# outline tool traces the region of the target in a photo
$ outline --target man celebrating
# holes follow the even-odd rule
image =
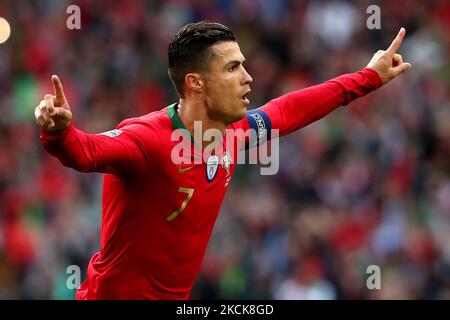
[[[45,149],[67,166],[83,172],[104,172],[103,201],[100,251],[93,256],[87,269],[87,279],[77,291],[76,299],[188,299],[196,277],[227,188],[236,165],[236,150],[251,146],[248,139],[238,137],[234,151],[228,148],[226,130],[255,130],[258,137],[272,129],[278,129],[281,136],[301,128],[323,117],[333,110],[382,86],[411,67],[397,52],[405,34],[403,27],[386,51],[379,50],[364,69],[355,73],[343,75],[318,85],[281,96],[256,109],[248,111],[250,86],[253,80],[244,67],[245,59],[231,30],[219,23],[200,22],[185,25],[169,44],[169,75],[180,97],[179,101],[159,111],[123,121],[114,130],[100,134],[88,134],[77,129],[71,123],[72,115],[59,78],[52,75],[55,95],[47,94],[35,110],[36,121],[41,130],[41,140]],[[172,140],[172,132],[182,128],[190,137],[194,137],[194,124],[197,120],[201,122],[203,132],[213,128],[223,133],[218,147],[204,158],[201,152],[205,143],[199,144],[189,139],[189,146],[193,151],[192,157],[181,163],[173,162],[172,151],[178,142]],[[200,154],[203,160],[199,162],[190,161]]]

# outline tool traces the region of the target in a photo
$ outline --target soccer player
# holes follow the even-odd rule
[[[221,24],[209,22],[200,22],[185,25],[169,44],[169,75],[180,97],[179,101],[156,112],[123,121],[114,130],[100,134],[89,134],[75,128],[72,123],[72,114],[60,80],[56,75],[52,76],[54,95],[47,94],[35,110],[35,119],[41,130],[41,141],[45,149],[67,166],[83,172],[104,172],[100,251],[93,256],[88,266],[87,277],[77,292],[76,299],[188,299],[202,261],[211,233],[236,164],[236,154],[227,149],[226,134],[220,143],[222,147],[198,163],[192,162],[174,163],[171,150],[179,143],[170,139],[175,129],[186,129],[189,135],[194,136],[194,121],[201,121],[203,133],[209,129],[217,129],[224,133],[228,129],[254,129],[259,134],[271,129],[279,129],[280,137],[303,127],[323,117],[333,110],[382,86],[412,66],[396,53],[405,34],[403,27],[387,50],[377,52],[366,67],[357,72],[340,76],[321,84],[281,96],[256,109],[248,111],[250,86],[253,80],[244,67],[245,59],[231,30]],[[191,160],[203,149],[193,141],[191,146],[194,151]],[[239,139],[237,148],[243,148],[249,141],[245,139]]]

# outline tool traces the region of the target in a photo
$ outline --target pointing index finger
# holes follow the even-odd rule
[[[53,85],[56,98],[58,101],[62,101],[65,100],[65,96],[64,94],[63,87],[59,78],[57,75],[53,75],[52,78]]]
[[[392,42],[388,49],[387,48],[386,52],[391,54],[395,54],[399,48],[402,42],[406,32],[405,28],[402,27],[396,37]]]

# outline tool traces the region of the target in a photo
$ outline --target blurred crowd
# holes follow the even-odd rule
[[[196,299],[450,299],[450,125],[450,0],[411,1],[229,0],[109,1],[1,0],[0,16],[10,21],[12,32],[8,41],[0,45],[0,268],[0,299],[73,299],[75,292],[67,287],[67,267],[79,265],[83,281],[89,259],[99,248],[102,175],[82,174],[66,168],[44,151],[39,142],[39,131],[34,121],[34,109],[44,94],[53,92],[50,75],[59,74],[73,112],[75,126],[88,132],[102,132],[113,128],[123,119],[158,110],[178,99],[167,74],[167,46],[172,37],[185,23],[205,19],[221,22],[232,28],[247,59],[247,68],[254,80],[250,97],[252,108],[282,94],[322,82],[336,76],[362,69],[378,49],[386,49],[402,25],[408,30],[400,52],[414,68],[378,91],[347,106],[341,107],[322,120],[280,140],[280,170],[276,176],[261,176],[258,166],[239,165],[229,188],[192,295]],[[75,3],[81,8],[81,30],[68,30],[66,7]],[[381,29],[368,30],[366,8],[375,3],[381,8]],[[380,266],[381,289],[370,290],[367,286],[370,265]]]

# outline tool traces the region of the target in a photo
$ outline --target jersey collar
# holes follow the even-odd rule
[[[179,117],[177,112],[178,104],[179,103],[173,103],[167,107],[167,113],[172,122],[173,130],[179,129],[183,129],[182,131],[183,135],[190,140],[195,149],[199,150],[203,150],[202,149],[201,145],[196,144],[194,138],[186,128]],[[220,150],[223,150],[223,146],[219,145]]]
[[[185,129],[182,131],[185,136],[190,139],[190,140],[194,145],[194,139],[184,125],[179,117],[177,112],[178,104],[179,103],[173,103],[167,107],[167,113],[172,122],[173,128],[174,130],[179,129]]]

